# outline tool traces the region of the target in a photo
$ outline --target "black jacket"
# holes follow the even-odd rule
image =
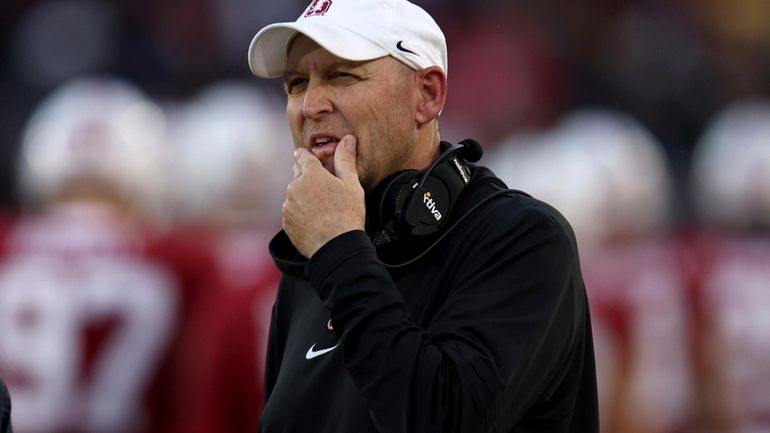
[[[308,261],[300,256],[282,231],[271,241],[271,252],[284,275],[272,313],[266,374],[266,404],[259,429],[263,432],[361,432],[416,433],[487,432],[590,433],[598,431],[596,383],[590,319],[574,235],[564,218],[553,208],[531,197],[511,192],[491,198],[473,211],[474,206],[505,187],[489,170],[477,166],[447,224],[448,236],[419,240],[403,240],[378,254],[364,231],[347,232],[328,242]],[[437,241],[434,247],[413,263],[396,268],[383,265],[407,262]]]
[[[9,393],[6,386],[4,382],[0,378],[0,433],[12,433],[11,422],[11,401]]]

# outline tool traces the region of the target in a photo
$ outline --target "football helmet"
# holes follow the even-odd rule
[[[173,209],[176,218],[187,222],[252,223],[271,223],[280,222],[281,203],[285,197],[285,188],[291,179],[292,141],[280,100],[273,98],[254,85],[236,80],[227,80],[211,84],[171,116],[171,137],[168,158]]]
[[[44,206],[74,187],[108,189],[139,211],[158,211],[163,193],[163,179],[161,175],[161,150],[165,134],[165,118],[161,108],[133,84],[125,80],[107,76],[89,76],[76,78],[56,89],[39,103],[28,121],[22,139],[19,163],[19,186],[22,200],[28,204]]]
[[[582,108],[567,114],[549,130],[533,133],[517,133],[495,149],[490,159],[490,167],[511,187],[523,190],[552,205],[565,215],[582,244],[597,244],[613,238],[639,235],[649,232],[667,221],[670,212],[671,182],[666,157],[660,144],[639,122],[623,112],[602,108]]]
[[[741,227],[756,225],[770,226],[770,99],[748,98],[735,101],[725,107],[711,119],[694,149],[691,183],[696,213],[702,221],[711,224]]]

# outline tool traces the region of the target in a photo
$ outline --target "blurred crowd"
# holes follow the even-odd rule
[[[261,374],[269,317],[278,277],[266,245],[280,226],[280,207],[291,172],[291,146],[280,82],[250,77],[245,52],[255,31],[269,22],[295,19],[307,5],[305,0],[194,0],[182,1],[8,0],[0,8],[0,292],[0,374],[12,393],[16,432],[253,432],[262,403]],[[593,316],[603,431],[610,433],[770,432],[770,2],[763,0],[593,0],[576,2],[497,0],[415,0],[434,15],[446,32],[449,49],[449,100],[440,120],[444,140],[478,139],[486,150],[482,160],[510,185],[549,202],[564,213],[575,229]]]

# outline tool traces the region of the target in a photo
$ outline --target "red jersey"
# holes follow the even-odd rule
[[[171,427],[173,402],[180,397],[176,392],[175,366],[179,361],[179,343],[188,323],[189,312],[207,283],[212,268],[207,259],[170,238],[155,238],[133,225],[117,221],[102,209],[86,205],[71,205],[45,216],[22,218],[0,229],[0,375],[6,380],[13,399],[13,425],[16,432],[167,432]]]
[[[693,305],[697,308],[700,377],[703,384],[701,395],[704,410],[702,416],[712,430],[741,433],[770,431],[770,235],[759,233],[710,233],[695,237],[688,249],[698,256],[691,269]]]
[[[207,237],[206,247],[214,252],[219,277],[217,290],[196,312],[194,321],[198,330],[185,345],[186,358],[193,361],[185,363],[182,374],[185,378],[183,387],[186,397],[178,413],[182,415],[179,431],[187,433],[228,432],[255,432],[264,406],[264,370],[269,322],[280,275],[268,251],[269,235],[259,231],[239,230],[227,230]]]
[[[686,283],[681,272],[681,251],[674,240],[657,238],[610,245],[581,257],[584,278],[591,308],[595,345],[601,414],[604,432],[628,431],[655,433],[682,431],[689,424],[692,386]]]

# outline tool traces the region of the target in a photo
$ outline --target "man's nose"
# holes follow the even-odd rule
[[[302,107],[302,113],[305,118],[314,119],[320,115],[332,111],[333,107],[330,97],[328,87],[320,83],[310,81],[307,86],[304,95]]]

